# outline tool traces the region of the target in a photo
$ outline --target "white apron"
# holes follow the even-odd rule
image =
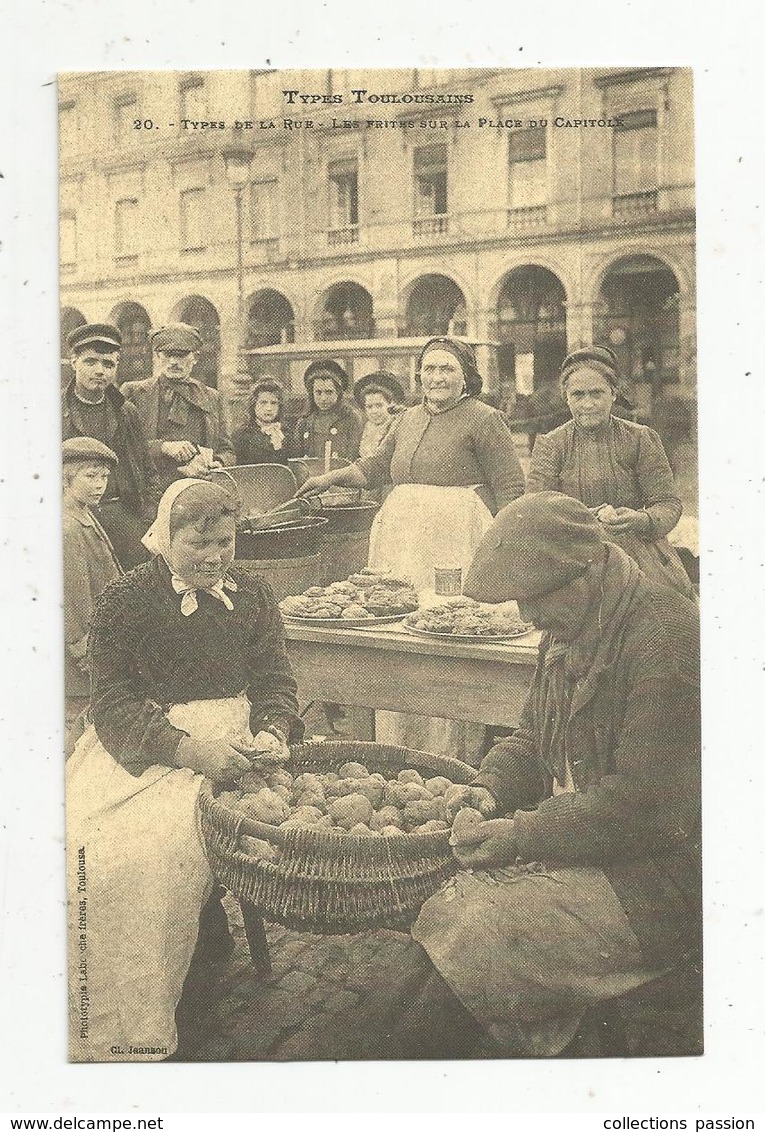
[[[67,765],[67,863],[69,926],[70,1061],[162,1061],[177,1049],[175,1012],[196,943],[200,912],[212,889],[213,877],[206,859],[199,822],[198,795],[204,779],[190,770],[151,765],[138,778],[128,773],[102,746],[91,724],[80,739]],[[199,739],[222,738],[233,730],[247,730],[250,704],[244,695],[231,699],[199,701],[170,708],[169,722]]]
[[[479,542],[492,521],[491,513],[472,487],[439,487],[430,485],[402,484],[393,489],[375,518],[370,535],[369,567],[388,567],[395,573],[410,576],[420,596],[421,604],[431,604],[437,599],[434,593],[434,567],[461,568],[463,584]],[[454,756],[475,763],[485,734],[484,725],[379,710],[375,715],[375,734],[377,741]]]

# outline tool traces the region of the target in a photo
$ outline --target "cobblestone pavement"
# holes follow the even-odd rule
[[[238,903],[228,894],[223,902],[236,940],[232,958],[202,972],[195,992],[184,999],[185,1010],[179,1016],[179,1060],[194,1061],[369,1059],[496,1056],[433,971],[422,950],[405,934],[392,931],[373,931],[351,936],[318,936],[290,931],[278,925],[266,925],[273,970],[271,976],[257,976],[253,970]]]

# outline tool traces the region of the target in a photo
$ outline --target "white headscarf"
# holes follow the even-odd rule
[[[157,515],[151,526],[141,540],[143,544],[152,554],[162,557],[171,571],[171,583],[176,593],[182,594],[181,611],[184,616],[190,616],[198,607],[196,592],[197,587],[189,583],[174,572],[171,557],[171,546],[170,523],[172,509],[178,497],[189,487],[206,484],[208,481],[193,478],[185,478],[173,482],[165,491],[159,503]],[[236,593],[237,585],[231,578],[223,578],[205,591],[223,603],[231,611],[234,606],[223,587]]]

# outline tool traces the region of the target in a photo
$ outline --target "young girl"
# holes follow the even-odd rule
[[[245,465],[265,463],[280,463],[287,464],[287,447],[283,419],[283,405],[284,391],[277,381],[271,378],[263,378],[254,385],[250,407],[250,419],[238,439],[236,445],[238,463]]]
[[[304,731],[297,712],[296,687],[285,652],[282,624],[273,595],[264,582],[233,567],[236,503],[219,485],[188,479],[174,482],[163,495],[156,520],[144,540],[155,557],[111,585],[98,604],[91,640],[92,720],[68,764],[67,793],[72,1011],[70,1056],[77,1061],[162,1060],[176,1049],[175,1011],[196,942],[199,914],[214,884],[199,831],[198,796],[204,777],[221,784],[235,781],[251,765],[229,742],[249,730],[257,747],[283,750]]]

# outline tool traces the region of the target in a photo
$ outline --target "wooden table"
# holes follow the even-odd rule
[[[298,624],[285,621],[288,653],[298,685],[299,699],[304,703],[316,700],[375,709],[391,710],[499,726],[516,727],[536,663],[539,633],[533,632],[515,640],[491,643],[479,642],[471,643],[421,637],[409,633],[397,623],[371,628],[342,628]]]

